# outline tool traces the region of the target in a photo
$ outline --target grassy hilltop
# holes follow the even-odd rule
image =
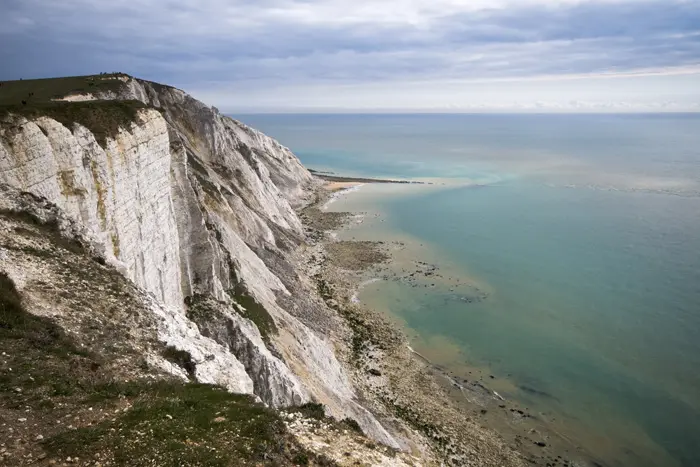
[[[120,127],[126,127],[137,118],[137,111],[145,106],[141,102],[129,100],[98,100],[75,102],[59,100],[66,96],[79,94],[116,93],[122,89],[129,76],[123,73],[56,78],[23,80],[0,82],[0,120],[9,114],[20,115],[30,119],[44,116],[52,118],[69,128],[78,123],[91,130],[103,148],[107,137],[115,135]]]
[[[128,78],[127,74],[119,73],[107,74],[67,77],[8,81],[0,81],[0,107],[11,106],[17,106],[34,107],[55,104],[54,99],[59,99],[71,94],[81,94],[112,91],[117,92],[123,84],[122,78]]]

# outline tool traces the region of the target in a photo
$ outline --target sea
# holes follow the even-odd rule
[[[481,367],[502,382],[499,394],[518,401],[560,425],[558,429],[596,455],[600,465],[700,467],[700,116],[691,114],[633,114],[315,115],[237,115],[235,117],[288,145],[308,168],[343,175],[421,181],[425,184],[397,185],[368,184],[334,202],[333,209],[359,212],[357,228],[349,231],[352,238],[401,239],[407,261],[439,265],[437,279],[419,284],[398,280],[369,280],[357,299],[387,312],[405,327],[415,349],[444,365]]]

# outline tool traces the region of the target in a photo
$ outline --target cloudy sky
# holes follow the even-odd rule
[[[95,73],[115,70],[174,85],[225,111],[627,111],[700,111],[700,0],[162,0],[0,0],[0,80]]]

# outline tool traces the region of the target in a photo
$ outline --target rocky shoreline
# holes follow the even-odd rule
[[[504,466],[537,465],[546,466],[601,465],[579,451],[566,439],[548,431],[539,415],[505,399],[486,382],[494,375],[465,375],[434,364],[411,348],[407,337],[397,324],[378,311],[357,302],[356,293],[368,277],[401,281],[413,287],[430,287],[430,281],[442,280],[438,265],[415,261],[415,270],[398,273],[389,269],[393,257],[404,247],[403,242],[380,242],[337,240],[337,231],[346,228],[355,216],[351,213],[324,211],[323,206],[335,193],[349,187],[325,183],[316,191],[316,200],[301,211],[300,215],[310,244],[304,253],[304,267],[317,284],[319,292],[326,303],[344,319],[348,328],[338,334],[339,341],[336,346],[340,359],[352,373],[355,384],[365,403],[384,424],[401,433],[409,440],[409,449],[439,465],[443,460],[450,465],[483,465]],[[467,303],[487,298],[487,294],[479,292],[473,295],[455,296]]]

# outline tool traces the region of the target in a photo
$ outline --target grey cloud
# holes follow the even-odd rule
[[[418,25],[392,17],[359,16],[357,20],[341,22],[343,2],[332,3],[335,16],[326,22],[300,15],[330,3],[317,1],[272,0],[247,2],[219,0],[201,0],[195,3],[182,0],[107,1],[93,0],[4,0],[0,31],[0,79],[120,70],[186,87],[212,81],[235,83],[247,86],[294,83],[477,78],[497,78],[546,74],[596,73],[612,70],[699,65],[700,61],[700,3],[687,1],[601,2],[558,3],[552,7],[551,2],[524,4],[518,1],[503,9],[450,10]]]

